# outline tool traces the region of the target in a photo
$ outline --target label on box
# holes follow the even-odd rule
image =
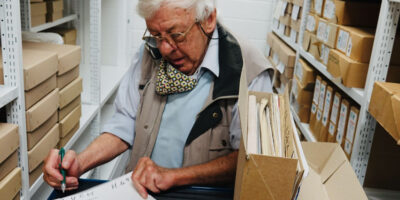
[[[340,141],[341,143],[344,134],[344,130],[347,116],[346,117],[347,112],[347,108],[348,109],[346,105],[342,104],[341,106],[340,113],[340,117],[338,127],[338,131],[336,139],[341,145]]]
[[[274,19],[273,22],[272,26],[273,24],[273,29],[276,30],[278,30],[279,26],[279,20]]]
[[[274,52],[273,56],[273,60],[274,64],[280,63],[279,62],[279,55],[278,54]]]
[[[335,4],[330,0],[326,0],[325,3],[323,15],[324,18],[330,19],[334,19],[335,15]]]
[[[330,34],[331,28],[332,27],[328,25],[330,24],[326,24],[325,32],[323,36],[323,40],[326,44],[328,42]]]
[[[294,5],[293,8],[292,12],[291,17],[293,20],[297,20],[299,17],[300,6],[296,5]]]
[[[296,43],[297,33],[294,29],[291,29],[290,36],[290,42],[295,43]]]
[[[295,98],[297,99],[298,97],[298,90],[297,83],[293,83],[292,86],[292,92]]]
[[[315,25],[316,27],[316,21],[314,17],[315,16],[309,15],[308,14],[307,19],[306,29],[311,32],[314,32],[316,28]]]
[[[295,70],[295,73],[300,82],[303,82],[302,77],[303,79],[303,71],[302,64],[299,62],[297,62]]]
[[[317,38],[322,41],[324,41],[324,39],[326,36],[325,37],[326,31],[326,23],[321,21],[320,21],[318,25],[317,34]]]
[[[352,39],[350,36],[349,41],[347,47],[346,54],[349,58],[352,50]]]
[[[347,31],[339,30],[338,39],[337,38],[336,48],[341,51],[344,52],[346,52],[347,44],[348,46],[349,33]]]
[[[319,110],[323,110],[324,103],[325,97],[326,88],[326,84],[321,84],[320,94],[319,99],[318,106]]]
[[[329,128],[328,131],[330,135],[334,136],[335,127],[335,123],[334,125],[331,121],[329,124]]]
[[[318,100],[319,96],[321,83],[319,79],[316,79],[314,94],[313,101],[315,104],[318,104]]]
[[[287,10],[288,2],[287,1],[283,1],[282,4],[281,13],[280,11],[280,16],[284,16],[285,14],[286,8]]]
[[[282,1],[278,1],[276,7],[275,6],[274,16],[272,16],[276,19],[279,19],[283,4],[283,3]]]
[[[284,34],[285,30],[285,25],[281,23],[279,23],[278,29],[278,33],[282,35]]]
[[[329,108],[331,104],[331,96],[332,94],[330,90],[327,90],[325,99],[325,103],[323,115],[322,120],[323,125],[326,127],[327,125],[329,114]]]
[[[334,123],[335,124],[337,124],[337,116],[339,109],[339,104],[340,100],[338,96],[335,95],[333,103],[331,116],[330,121]]]
[[[317,118],[316,116],[317,121],[320,121],[322,116],[322,111],[318,109],[317,114]]]
[[[285,65],[281,62],[279,62],[279,63],[276,68],[277,68],[278,72],[279,71],[282,75],[285,69]]]
[[[314,115],[316,113],[317,107],[313,102],[311,109],[311,111]]]
[[[328,61],[330,49],[329,47],[323,44],[322,47],[321,59],[323,63],[323,64],[327,65],[328,63]]]
[[[349,115],[349,119],[347,129],[346,139],[350,141],[352,144],[353,142],[353,140],[356,129],[357,119],[357,113],[355,113],[355,112],[351,110]]]
[[[269,57],[271,49],[271,48],[268,44],[266,45],[265,56],[268,57]]]
[[[316,14],[321,15],[322,13],[321,14],[322,8],[323,0],[314,0],[314,5],[315,13],[318,13]]]
[[[350,155],[352,150],[352,143],[350,141],[346,140],[345,141],[345,149],[344,149],[347,154]]]

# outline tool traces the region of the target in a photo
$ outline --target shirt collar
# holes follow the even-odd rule
[[[191,77],[195,77],[197,79],[199,78],[204,70],[207,69],[213,73],[216,77],[219,77],[219,58],[218,54],[219,50],[219,44],[218,39],[211,39],[208,46],[206,53],[200,66],[196,71]],[[218,38],[218,32],[216,27],[213,33],[212,38]]]

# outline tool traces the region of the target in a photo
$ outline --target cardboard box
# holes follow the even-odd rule
[[[349,112],[350,108],[350,104],[348,100],[344,99],[343,99],[341,104],[340,111],[339,121],[337,127],[338,130],[337,131],[336,142],[342,146],[344,146],[344,139],[346,136],[346,132],[348,120]]]
[[[361,28],[355,27],[341,26],[339,27],[338,38],[336,44],[336,48],[347,56],[356,61],[364,63],[369,63],[372,51],[373,46],[375,29],[369,28]]]
[[[42,174],[42,172],[43,162],[30,173],[29,174],[29,185],[32,186],[35,182]]]
[[[81,49],[79,46],[71,45],[62,45],[46,43],[24,42],[23,45],[24,48],[32,49],[45,50],[51,51],[57,53],[58,57],[58,75],[61,75],[69,71],[80,64],[81,56]]]
[[[33,106],[28,110],[26,112],[26,128],[27,132],[31,132],[38,128],[41,125],[48,119],[49,119],[54,112],[57,111],[59,102],[59,93],[58,89],[55,89],[49,94]]]
[[[315,35],[311,35],[310,42],[309,52],[316,60],[320,60],[321,54],[321,46],[322,42],[319,41]]]
[[[73,28],[72,29],[62,28],[53,28],[48,31],[53,32],[60,34],[63,38],[64,44],[71,44],[69,43],[76,42],[72,44],[74,44],[76,43],[77,35],[77,30]]]
[[[319,19],[319,17],[315,15],[310,13],[310,14],[307,15],[307,17],[306,30],[311,33],[314,33],[314,35],[317,31],[320,17]]]
[[[70,103],[65,107],[64,108],[59,110],[58,113],[58,118],[60,122],[62,120],[77,107],[80,105],[81,105],[81,96],[79,96],[76,98]]]
[[[10,173],[1,181],[0,182],[0,195],[2,199],[13,199],[17,193],[18,193],[21,188],[22,184],[21,175],[21,168],[16,168]]]
[[[316,80],[316,81],[314,89],[313,98],[313,102],[311,106],[310,120],[309,127],[310,125],[310,130],[313,130],[315,125],[316,119],[316,115],[318,103],[318,101],[320,93],[322,79],[318,74]]]
[[[17,167],[18,167],[18,151],[16,151],[13,153],[1,163],[0,164],[0,181],[4,179],[3,178],[7,176],[11,171]]]
[[[64,8],[63,1],[64,0],[58,0],[54,1],[49,1],[45,2],[47,3],[47,13],[54,13],[62,11],[60,12],[62,12]]]
[[[292,85],[292,92],[298,103],[301,105],[311,106],[313,95],[314,94],[310,91],[306,90],[305,86],[300,83],[297,79],[297,78],[294,79],[296,80]]]
[[[299,61],[295,70],[295,74],[298,81],[308,89],[313,89],[314,87],[316,75],[315,76],[315,71],[307,62],[302,59],[299,59]]]
[[[320,58],[318,60],[323,64],[326,66],[328,63],[329,55],[331,48],[325,44],[321,44],[320,49]]]
[[[289,14],[282,16],[280,16],[279,21],[280,23],[286,26],[290,26],[291,19],[291,15],[287,15]]]
[[[372,93],[368,111],[396,141],[399,146],[400,144],[400,84],[383,82],[375,82],[373,91]]]
[[[37,15],[39,16],[35,16],[31,17],[31,27],[33,27],[41,25],[46,23],[46,15]]]
[[[57,112],[56,112],[47,120],[38,128],[35,131],[27,133],[27,140],[28,150],[30,150],[43,138],[58,121],[57,118]]]
[[[19,141],[18,126],[14,124],[2,123],[0,123],[0,163],[1,163],[8,157],[17,149],[19,145]]]
[[[59,126],[57,123],[39,142],[32,150],[28,151],[28,155],[29,173],[31,173],[44,159],[52,148],[56,146],[59,140]]]
[[[322,125],[322,116],[324,107],[325,99],[327,88],[327,83],[326,81],[322,81],[320,91],[320,95],[318,101],[318,105],[317,109],[315,125],[313,127],[312,131],[317,139],[320,138],[321,129]]]
[[[293,49],[292,49],[281,41],[280,40],[281,44],[279,54],[279,59],[285,66],[286,67],[293,68],[295,65],[296,54]]]
[[[42,2],[38,3],[31,3],[30,6],[31,17],[40,16],[45,15],[47,12],[46,8],[46,4],[45,2]]]
[[[61,89],[63,88],[74,80],[79,77],[79,66],[76,66],[76,67],[69,71],[63,74],[64,75],[57,76],[57,88]]]
[[[56,79],[56,75],[54,74],[53,76],[41,83],[37,86],[36,87],[29,90],[30,91],[25,91],[25,109],[27,110],[30,108],[41,99],[44,97],[56,88],[56,83],[57,83]]]
[[[46,16],[46,22],[52,22],[57,20],[63,18],[63,11],[56,11],[58,12],[51,13],[47,13]]]
[[[353,169],[349,163],[343,151],[338,144],[332,143],[321,143],[303,142],[302,145],[307,161],[311,167],[309,174],[302,183],[299,194],[298,200],[337,200],[367,200],[367,197],[355,174]]]
[[[354,142],[358,121],[359,111],[360,113],[359,109],[353,106],[352,106],[350,110],[346,135],[344,149],[346,154],[349,159],[351,158],[352,149]]]
[[[70,140],[74,135],[79,128],[80,127],[80,123],[78,122],[66,135],[64,138],[60,138],[60,140],[57,147],[60,148],[65,146]]]
[[[304,31],[303,41],[302,42],[302,46],[303,50],[308,52],[310,48],[311,40],[311,36],[312,34],[310,32],[306,31]]]
[[[364,88],[369,65],[368,63],[361,63],[353,60],[347,57],[347,56],[336,50],[332,49],[330,52],[328,61],[327,70],[333,77],[337,78],[341,78],[343,85],[347,87]]]
[[[75,99],[75,98],[79,96],[82,91],[82,78],[79,77],[65,87],[60,91],[60,97],[59,101],[60,109],[62,109]]]
[[[328,85],[327,88],[325,98],[324,107],[322,115],[321,125],[319,137],[318,141],[326,142],[328,139],[329,119],[330,116],[333,103],[333,89],[332,87]]]
[[[308,105],[302,105],[298,103],[296,99],[295,98],[292,104],[295,111],[299,118],[302,123],[309,123],[310,117],[310,106]]]
[[[285,24],[284,34],[285,36],[290,37],[290,34],[291,30],[290,26],[286,26]]]
[[[331,113],[330,118],[328,131],[328,135],[327,142],[334,142],[336,141],[337,131],[337,126],[339,118],[339,110],[341,103],[342,97],[340,93],[338,92],[336,92],[334,97],[333,100],[332,110]]]
[[[317,35],[317,39],[321,41],[325,44],[331,48],[334,48],[336,43],[338,28],[338,27],[336,24],[330,23],[323,19],[320,19],[318,24]]]
[[[60,123],[60,138],[62,138],[66,136],[74,127],[79,122],[81,115],[81,107],[79,104],[78,107],[77,107],[62,120],[58,123]]]
[[[57,70],[57,58],[56,54],[48,51],[30,50],[23,49],[23,57],[24,79],[24,86],[25,92],[35,87],[55,74]],[[3,69],[3,62],[0,63],[0,68]],[[2,59],[2,55],[0,53],[0,59]]]
[[[290,25],[291,29],[297,32],[297,33],[300,32],[301,20],[295,20],[291,19]]]
[[[354,26],[367,27],[376,27],[378,19],[380,4],[371,2],[359,1],[353,1],[331,0],[326,0],[325,7],[323,17],[333,23],[340,25]]]
[[[325,0],[313,0],[311,4],[314,4],[311,7],[311,8],[313,12],[314,13],[319,16],[322,16],[324,7],[324,4]]]

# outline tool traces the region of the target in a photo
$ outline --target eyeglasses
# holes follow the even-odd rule
[[[197,20],[184,32],[179,32],[166,34],[166,36],[154,36],[150,34],[151,35],[146,36],[146,34],[148,31],[148,29],[147,28],[142,37],[142,38],[147,44],[148,45],[153,48],[157,48],[157,45],[161,43],[164,40],[166,40],[170,45],[175,46],[180,43],[184,42],[186,38],[186,36],[193,27],[194,25],[199,23],[199,21]]]

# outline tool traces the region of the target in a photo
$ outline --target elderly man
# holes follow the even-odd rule
[[[122,81],[115,102],[116,111],[111,120],[105,125],[103,134],[90,144],[88,148],[78,155],[71,151],[66,152],[62,167],[68,171],[67,190],[76,189],[78,185],[78,177],[88,170],[112,159],[132,147],[131,161],[125,170],[133,171],[132,178],[135,188],[145,198],[148,190],[157,193],[175,186],[194,184],[214,184],[233,183],[235,172],[241,132],[239,124],[237,104],[239,81],[242,68],[246,65],[249,89],[268,92],[272,91],[268,65],[264,57],[247,42],[241,42],[217,22],[217,17],[214,0],[139,0],[138,7],[139,14],[146,20],[147,29],[143,37],[145,43],[135,56],[130,69]],[[56,188],[60,188],[61,175],[58,168],[58,150],[54,149],[48,155],[43,168],[45,182]]]

